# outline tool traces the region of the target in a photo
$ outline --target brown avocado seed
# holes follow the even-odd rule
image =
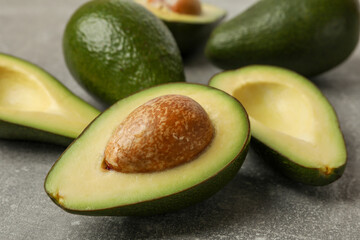
[[[202,12],[200,0],[177,0],[172,4],[168,3],[172,1],[166,0],[147,0],[147,3],[157,7],[160,8],[166,7],[174,12],[181,14],[196,15],[201,15]]]
[[[160,171],[174,167],[192,160],[204,150],[210,143],[214,134],[214,129],[210,120],[206,112],[199,103],[188,97],[180,95],[165,95],[153,99],[140,106],[130,113],[117,128],[109,140],[106,147],[104,160],[108,168],[125,173],[139,173]]]
[[[202,12],[201,7],[201,2],[198,0],[179,0],[173,5],[172,6],[172,10],[175,12],[182,14],[197,15],[201,15]]]

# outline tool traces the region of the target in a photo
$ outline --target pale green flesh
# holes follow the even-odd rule
[[[180,83],[163,85],[143,91],[118,102],[98,117],[61,157],[50,172],[45,183],[45,188],[48,193],[58,200],[59,204],[68,209],[79,210],[93,210],[126,205],[159,198],[173,194],[191,187],[204,181],[223,169],[236,157],[243,148],[248,136],[248,126],[246,114],[235,99],[220,91],[199,85],[182,84]],[[111,170],[103,170],[102,165],[105,147],[112,133],[124,118],[137,107],[154,98],[168,94],[178,94],[188,96],[201,104],[209,116],[215,129],[215,135],[210,146],[195,160],[168,170],[151,173],[122,173]]]
[[[220,89],[234,96],[243,104],[249,115],[252,128],[252,135],[256,138],[287,158],[303,166],[311,168],[317,168],[327,171],[345,164],[346,158],[346,152],[345,145],[334,110],[323,95],[311,82],[297,74],[283,69],[273,67],[261,66],[250,66],[238,70],[225,72],[216,76],[211,81],[209,85]]]
[[[203,3],[201,4],[202,8],[202,14],[198,16],[194,15],[180,14],[172,11],[166,8],[162,8],[160,9],[152,6],[152,5],[145,3],[148,1],[146,0],[135,0],[135,2],[139,3],[161,19],[167,21],[172,22],[197,23],[199,24],[204,23],[208,23],[213,22],[225,16],[226,12],[226,11],[215,6],[209,4]]]
[[[53,133],[62,135],[67,137],[76,138],[82,131],[100,112],[81,100],[70,92],[54,78],[35,66],[19,59],[9,56],[0,54],[0,120]]]

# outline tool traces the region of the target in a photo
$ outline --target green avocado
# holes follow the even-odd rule
[[[217,89],[201,85],[185,83],[170,83],[146,89],[117,102],[99,116],[61,156],[51,169],[45,181],[45,189],[48,195],[58,206],[71,213],[87,215],[147,215],[158,214],[176,210],[190,205],[209,197],[220,189],[236,175],[246,156],[250,137],[250,131],[248,117],[242,106],[236,99]],[[197,102],[207,114],[214,129],[214,133],[211,143],[191,161],[185,163],[166,170],[140,173],[123,173],[104,167],[104,152],[109,140],[119,126],[132,112],[152,100],[158,97],[172,94],[186,96]],[[138,136],[150,137],[145,134],[139,132]],[[178,111],[170,108],[164,111]],[[175,123],[182,120],[174,119]],[[160,144],[156,140],[155,146]],[[160,136],[165,138],[166,133]]]
[[[79,136],[84,129],[100,112],[76,96],[72,93],[56,79],[40,68],[24,60],[5,54],[0,54],[0,138],[4,139],[27,140],[31,140],[66,145],[70,144],[73,139]]]
[[[164,8],[158,8],[151,5],[148,0],[134,0],[139,3],[145,7],[151,12],[163,21],[169,29],[174,37],[179,48],[183,56],[187,56],[194,52],[205,43],[209,36],[211,32],[221,21],[226,15],[226,11],[215,6],[205,3],[201,3],[202,14],[198,15],[194,15],[177,13],[168,9]]]
[[[110,104],[135,92],[161,83],[180,82],[185,80],[181,56],[175,41],[166,26],[157,18],[140,5],[130,0],[94,0],[83,5],[73,14],[66,27],[63,38],[63,51],[67,65],[74,78],[91,93],[106,103]]]
[[[357,44],[359,36],[359,8],[358,0],[262,0],[252,6],[248,10],[216,28],[211,35],[206,47],[206,56],[216,65],[224,69],[234,69],[248,65],[257,64],[274,65],[290,69],[304,76],[312,76],[320,74],[336,66],[345,60],[352,52]]]
[[[239,100],[244,106],[249,115],[252,129],[252,146],[265,160],[271,163],[289,178],[302,183],[312,185],[326,185],[338,179],[342,174],[345,168],[347,155],[344,141],[334,109],[317,87],[305,78],[292,71],[276,67],[254,65],[231,71],[224,72],[214,76],[210,81],[209,85],[220,89],[230,94]]]

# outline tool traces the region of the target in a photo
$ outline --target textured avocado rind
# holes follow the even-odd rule
[[[83,5],[73,14],[66,27],[63,38],[63,50],[66,63],[71,73],[78,82],[94,96],[106,103],[111,104],[139,90],[163,83],[185,81],[185,77],[180,52],[172,35],[163,22],[149,12],[143,7],[133,1],[125,0],[106,0],[102,1],[91,1]]]

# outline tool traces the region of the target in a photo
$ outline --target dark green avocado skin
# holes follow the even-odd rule
[[[63,146],[67,146],[75,139],[60,135],[44,131],[44,130],[32,128],[33,127],[24,126],[12,123],[6,121],[0,120],[0,139],[15,140],[35,141],[39,142],[52,143]]]
[[[73,214],[97,216],[147,216],[167,213],[175,211],[192,205],[210,197],[221,189],[236,176],[246,157],[248,151],[250,139],[250,131],[249,133],[247,141],[241,153],[223,169],[218,172],[217,174],[201,183],[183,191],[167,196],[149,201],[141,202],[129,205],[93,211],[81,211],[63,208],[53,196],[48,194],[53,202],[66,211]]]
[[[308,168],[294,162],[282,155],[278,152],[272,149],[254,137],[252,137],[251,144],[252,147],[259,156],[267,162],[284,175],[289,178],[297,182],[309,185],[318,186],[323,186],[329,184],[333,182],[341,177],[346,167],[346,163],[338,168],[334,169],[328,174],[325,173],[319,169],[315,168]]]
[[[356,46],[359,38],[359,0],[262,0],[231,20],[220,25],[214,30],[208,42],[205,50],[206,56],[217,66],[224,69],[233,69],[252,64],[276,65],[290,69],[308,77],[320,74],[336,66],[342,62],[349,56]]]
[[[178,46],[183,57],[186,57],[198,51],[203,48],[205,43],[209,37],[212,31],[221,21],[224,17],[224,16],[212,22],[206,23],[189,23],[185,22],[169,21],[163,20],[163,21],[169,29],[174,37]]]
[[[133,1],[125,0],[95,0],[87,3],[81,7],[73,14],[66,27],[63,39],[63,51],[67,65],[74,78],[92,94],[106,103],[111,104],[135,92],[161,83],[185,81],[183,66],[181,56],[175,41],[170,32],[162,22],[144,8]]]

